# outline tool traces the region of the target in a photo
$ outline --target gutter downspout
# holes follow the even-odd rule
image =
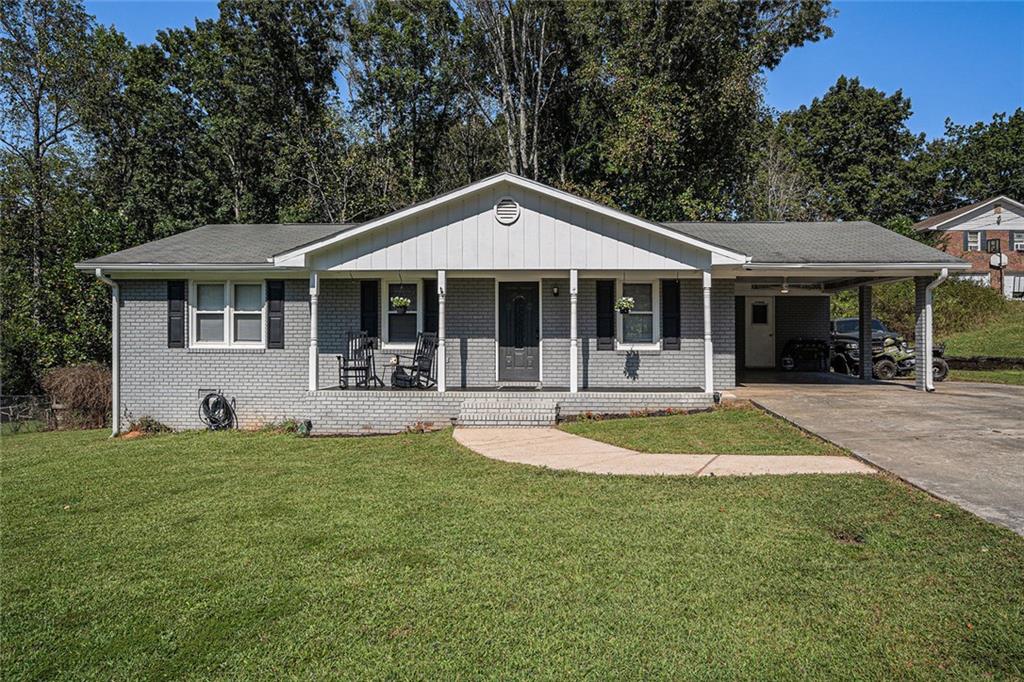
[[[934,392],[934,381],[931,361],[933,353],[933,290],[947,279],[949,272],[948,268],[943,268],[938,277],[926,286],[925,293],[925,359],[926,365],[925,386],[927,392]],[[918,357],[918,369],[921,365],[921,359]]]
[[[112,428],[111,437],[117,436],[120,432],[120,387],[119,354],[119,319],[120,295],[118,283],[104,274],[101,268],[96,268],[95,274],[98,279],[111,287],[112,301],[112,325],[111,329],[112,335],[111,363],[112,377]]]

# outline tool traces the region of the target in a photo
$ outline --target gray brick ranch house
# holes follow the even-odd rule
[[[862,319],[871,319],[871,284],[913,278],[917,286],[918,336],[930,348],[931,287],[952,271],[970,267],[961,260],[870,223],[655,223],[506,172],[362,224],[211,225],[76,264],[111,285],[115,434],[133,418],[148,415],[176,428],[199,428],[198,402],[203,393],[219,390],[234,401],[240,427],[288,419],[311,419],[316,433],[394,432],[419,423],[439,425],[488,414],[500,421],[550,421],[555,415],[710,406],[715,392],[736,386],[738,370],[775,367],[787,338],[829,338],[829,294],[859,287]],[[435,387],[426,390],[390,388],[388,358],[395,353],[410,353],[420,332],[436,334]],[[341,389],[338,356],[347,354],[346,333],[361,330],[378,339],[377,368],[387,389]],[[633,298],[634,310],[622,315],[614,308],[621,297]],[[392,306],[393,296],[410,299],[405,312]],[[917,381],[926,390],[930,375]]]

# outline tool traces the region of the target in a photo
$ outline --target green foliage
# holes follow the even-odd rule
[[[954,381],[977,382],[1024,386],[1024,370],[951,370],[950,375],[950,380]]]
[[[933,302],[933,334],[940,341],[950,335],[982,327],[1011,313],[1019,305],[1004,299],[996,290],[974,284],[965,280],[951,279],[935,288]],[[915,302],[914,283],[909,281],[878,285],[873,288],[873,316],[911,340],[915,335]],[[858,302],[856,290],[851,290],[832,296],[832,317],[858,317]]]
[[[910,200],[907,159],[921,148],[925,137],[912,134],[907,125],[911,112],[910,101],[899,90],[891,95],[861,85],[858,79],[841,76],[824,96],[781,116],[778,123],[779,133],[794,156],[815,198],[814,216],[822,219],[867,220],[883,223],[902,215]]]
[[[536,0],[343,3],[339,0],[223,0],[218,17],[160,33],[151,45],[133,45],[113,28],[97,26],[79,0],[0,0],[0,263],[4,285],[0,314],[4,392],[37,392],[42,368],[107,359],[109,293],[73,263],[212,222],[362,221],[508,168],[654,220],[754,218],[869,218],[903,233],[928,210],[1002,191],[1020,196],[1022,112],[963,127],[949,122],[946,138],[924,149],[906,127],[910,103],[899,91],[890,96],[843,77],[822,97],[775,122],[764,112],[762,70],[773,68],[794,47],[831,36],[826,0],[728,2],[640,2],[589,0],[549,3]]]
[[[947,354],[961,356],[1024,357],[1024,302],[1018,301],[1006,302],[1003,312],[979,323],[946,335],[942,339],[946,344]]]

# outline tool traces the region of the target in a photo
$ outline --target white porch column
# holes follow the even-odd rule
[[[714,392],[713,360],[713,350],[711,316],[711,295],[712,277],[710,272],[706,271],[703,274],[703,310],[704,332],[704,392],[710,394]]]
[[[438,319],[438,343],[436,357],[437,366],[436,375],[437,392],[446,392],[446,270],[437,270]]]
[[[570,307],[570,392],[574,393],[578,392],[578,363],[579,349],[577,319],[578,295],[578,270],[572,269],[570,273],[569,285]]]
[[[314,271],[310,273],[309,286],[310,302],[309,361],[309,381],[308,390],[313,391],[318,389],[319,354],[318,349],[318,307],[319,277],[318,272]]]

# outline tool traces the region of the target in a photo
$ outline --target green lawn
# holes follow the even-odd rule
[[[1024,302],[1010,302],[1009,314],[987,325],[941,339],[946,343],[946,355],[963,357],[980,355],[1006,357],[1024,357]]]
[[[1018,385],[1024,385],[1024,371],[1020,370],[951,370],[949,380],[954,381],[979,382]]]
[[[1010,678],[1024,676],[1024,539],[881,476],[810,476],[725,478],[607,477],[553,471],[487,460],[459,447],[447,432],[370,438],[303,439],[269,434],[191,433],[111,442],[103,432],[27,434],[5,437],[2,444],[0,615],[0,666],[5,680],[44,677],[113,679],[162,677],[301,678],[744,678]]]
[[[717,408],[713,411],[679,415],[570,422],[561,427],[571,433],[642,452],[664,453],[778,455],[826,455],[845,454],[844,450],[835,445],[806,433],[784,421],[776,418],[753,406],[739,405]]]

